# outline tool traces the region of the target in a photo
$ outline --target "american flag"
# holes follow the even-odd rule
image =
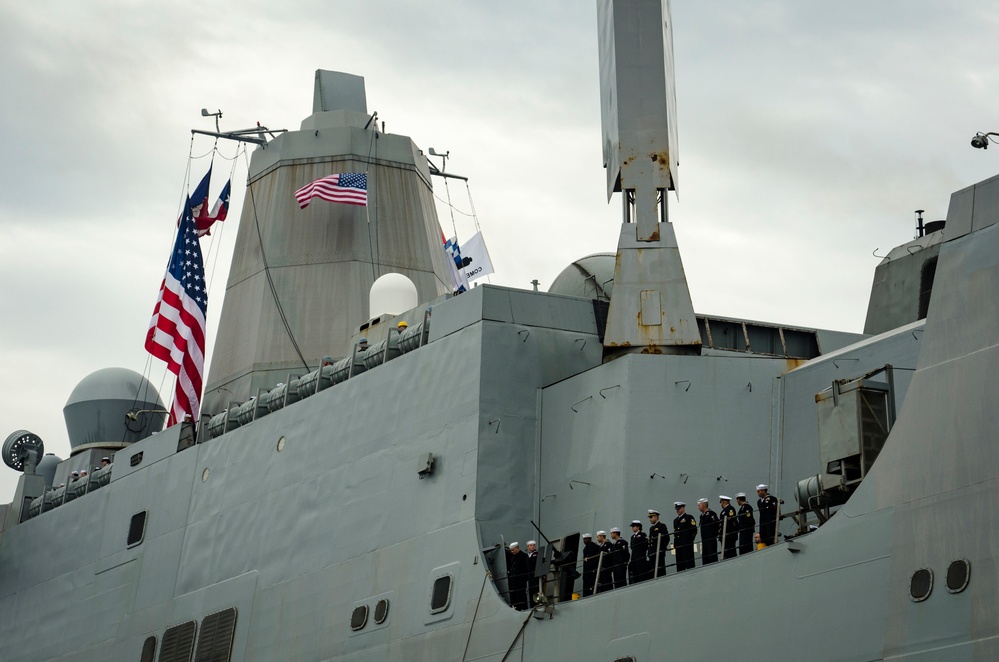
[[[297,190],[295,194],[300,208],[304,209],[316,197],[331,202],[337,202],[362,206],[367,206],[367,175],[363,173],[338,173],[321,178],[310,183]]]
[[[169,425],[184,420],[184,416],[190,414],[195,421],[199,418],[204,366],[207,296],[205,284],[203,260],[196,226],[188,199],[167,270],[162,283],[147,334],[145,347],[150,354],[166,362],[169,370],[176,375],[175,397],[170,411]]]

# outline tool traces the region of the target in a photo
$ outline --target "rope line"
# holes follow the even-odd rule
[[[303,355],[288,321],[279,298],[267,261],[263,243],[255,201],[255,197],[252,189],[252,184],[248,184],[247,188],[250,198],[252,211],[261,254],[261,258],[264,268],[264,272],[278,312],[290,340],[298,356],[306,370],[310,369]]]

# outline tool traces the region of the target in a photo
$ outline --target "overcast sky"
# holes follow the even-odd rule
[[[451,151],[448,169],[469,176],[474,205],[496,268],[493,284],[529,288],[534,277],[546,288],[561,269],[578,256],[615,249],[621,203],[606,203],[601,152],[595,3],[591,0],[481,2],[292,0],[284,3],[42,0],[0,3],[0,124],[6,137],[0,175],[0,380],[0,440],[21,427],[42,435],[47,450],[67,458],[69,449],[61,410],[74,386],[89,373],[110,365],[145,371],[143,339],[171,242],[190,155],[209,151],[210,140],[190,141],[190,128],[212,128],[199,109],[221,109],[226,130],[261,124],[293,130],[311,111],[314,70],[321,67],[365,76],[369,109],[378,111],[389,132],[410,135],[420,147]],[[670,203],[695,309],[702,313],[860,332],[877,257],[914,234],[913,209],[925,208],[927,220],[945,217],[950,193],[999,172],[999,146],[986,152],[968,146],[975,131],[999,130],[999,5],[991,1],[689,2],[673,3],[679,143],[679,200]],[[227,227],[210,250],[219,255],[210,307],[209,347],[221,307],[235,227]],[[229,225],[238,223],[246,169],[238,162]],[[17,473],[0,466],[0,503],[13,494]],[[458,211],[470,210],[464,185],[450,183]],[[471,235],[471,222],[458,214],[459,237]],[[207,167],[204,158],[191,165],[195,178]],[[162,363],[148,374],[160,386]],[[442,226],[452,223],[441,206]]]

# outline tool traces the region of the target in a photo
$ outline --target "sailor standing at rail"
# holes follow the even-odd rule
[[[527,556],[519,549],[519,543],[511,542],[507,558],[508,583],[510,594],[510,605],[519,610],[526,610],[528,606],[527,595]]]
[[[777,528],[777,521],[779,506],[779,502],[777,498],[768,494],[768,485],[764,484],[757,485],[758,503],[758,507],[760,518],[760,542],[765,546],[776,544]]]
[[[621,538],[621,530],[617,527],[611,528],[611,543],[613,550],[611,558],[613,559],[611,567],[614,585],[615,588],[622,588],[627,586],[627,574],[629,558],[629,554],[628,543]]]
[[[709,501],[705,498],[698,500],[698,508],[701,514],[700,519],[702,558],[702,565],[718,562],[717,546],[719,534],[719,519],[716,513],[709,508]]]
[[[722,560],[736,557],[736,547],[738,535],[738,524],[736,512],[734,508],[731,504],[731,499],[727,496],[719,495],[721,509],[719,514],[721,522],[720,527],[723,549]]]
[[[737,514],[738,522],[738,534],[739,538],[738,549],[740,555],[753,551],[753,538],[755,530],[755,522],[754,511],[747,501],[745,493],[741,492],[736,494],[736,499],[739,506]]]
[[[654,509],[648,509],[648,516],[651,524],[649,534],[648,574],[650,578],[655,577],[665,576],[666,556],[670,539],[668,528],[660,519],[660,512]]]
[[[530,599],[533,594],[538,591],[539,586],[535,576],[538,558],[537,547],[537,542],[530,539],[527,543],[527,569],[526,573],[527,591],[530,605]]]
[[[647,563],[648,547],[648,537],[642,530],[642,523],[638,520],[633,520],[630,525],[633,532],[630,543],[631,547],[631,561],[629,565],[630,583],[633,584],[643,581],[648,578],[648,567]]]
[[[533,579],[536,568],[538,555],[537,548],[537,543],[533,540],[529,540],[527,543],[527,553],[528,575],[529,579]]]
[[[607,536],[605,531],[597,531],[597,543],[600,547],[601,557],[599,561],[598,593],[602,593],[614,589],[611,565],[613,561],[613,546],[611,542],[607,540]]]
[[[676,501],[674,505],[678,516],[673,520],[674,541],[677,563],[677,572],[695,567],[693,544],[697,533],[697,523],[693,516],[685,512],[685,502]]]
[[[593,542],[591,533],[584,533],[582,538],[583,542],[583,583],[582,596],[587,597],[593,594],[596,582],[599,559],[599,555],[601,550],[600,546]]]

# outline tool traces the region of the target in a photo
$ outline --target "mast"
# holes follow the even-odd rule
[[[205,412],[218,413],[232,401],[240,403],[288,378],[289,373],[303,373],[318,366],[323,356],[347,356],[358,327],[369,319],[369,291],[374,280],[390,272],[405,275],[415,285],[420,303],[448,292],[449,272],[443,251],[427,159],[409,137],[383,133],[367,108],[363,76],[320,70],[316,72],[313,113],[303,121],[300,130],[281,134],[255,150],[249,168],[247,188],[203,404]],[[368,207],[317,201],[300,210],[294,194],[298,188],[333,173],[367,173]]]
[[[699,353],[700,338],[674,230],[668,218],[668,192],[676,189],[678,160],[670,0],[598,0],[599,50],[603,147],[608,199],[621,192],[623,217],[604,344],[608,357],[624,352],[661,353]]]

